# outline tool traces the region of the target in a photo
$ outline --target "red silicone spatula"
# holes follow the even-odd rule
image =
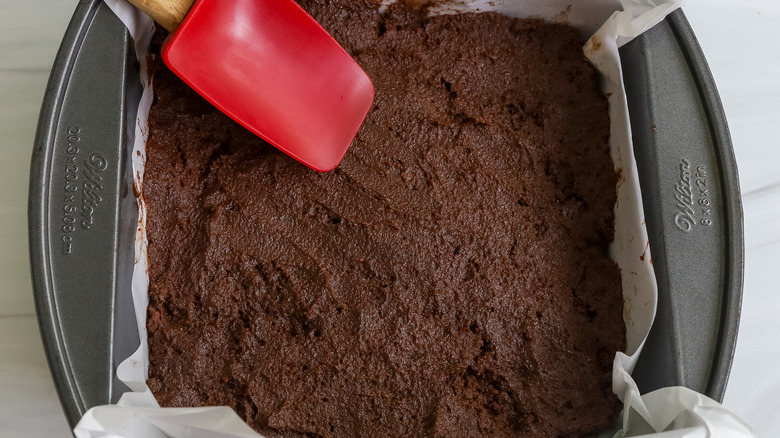
[[[335,40],[293,0],[196,0],[146,0],[129,1],[172,32],[163,45],[163,59],[172,71],[223,112],[288,155],[317,171],[330,171],[338,165],[356,134],[373,101],[374,89],[369,77]]]

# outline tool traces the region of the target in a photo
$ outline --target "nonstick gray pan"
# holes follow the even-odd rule
[[[78,5],[55,62],[42,107],[32,158],[29,200],[29,238],[34,292],[43,342],[59,396],[71,426],[90,407],[115,401],[127,388],[116,378],[116,365],[139,346],[130,293],[137,216],[129,156],[134,135],[135,111],[141,90],[131,40],[124,26],[100,0],[82,0]],[[633,135],[654,267],[659,287],[658,314],[634,374],[642,392],[670,385],[683,385],[721,401],[723,396],[735,346],[743,279],[743,239],[741,205],[736,166],[726,121],[712,77],[693,32],[681,10],[621,49]],[[74,184],[76,176],[87,179],[91,184]]]

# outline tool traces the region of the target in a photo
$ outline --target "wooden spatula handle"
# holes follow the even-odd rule
[[[184,19],[187,13],[195,0],[129,0],[129,2],[137,7],[151,17],[155,21],[170,31],[174,31]]]

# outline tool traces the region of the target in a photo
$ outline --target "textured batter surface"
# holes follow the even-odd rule
[[[564,436],[585,434],[611,425],[619,405],[609,389],[613,353],[624,345],[623,305],[618,267],[606,256],[612,230],[616,177],[608,152],[609,123],[605,99],[599,92],[597,75],[581,55],[582,38],[572,28],[487,14],[427,18],[409,7],[393,7],[383,16],[374,5],[356,0],[306,1],[301,3],[353,55],[374,81],[377,100],[340,168],[330,173],[315,173],[269,147],[211,107],[163,68],[156,74],[144,193],[148,208],[150,295],[148,322],[151,390],[163,406],[231,405],[253,427],[272,436]]]

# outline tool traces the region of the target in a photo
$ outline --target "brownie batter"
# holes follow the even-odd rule
[[[375,4],[359,0],[302,0],[302,4],[355,58],[374,81],[377,99],[342,164],[330,173],[316,173],[272,148],[213,108],[162,67],[156,74],[143,194],[148,209],[149,303],[147,322],[151,389],[162,406],[229,405],[255,429],[271,436],[526,436],[537,437],[582,435],[611,426],[620,405],[610,391],[613,354],[624,346],[623,303],[619,271],[606,252],[612,237],[617,177],[608,153],[609,122],[605,97],[600,94],[597,74],[581,55],[582,37],[570,27],[485,13],[432,17],[409,6],[395,6],[382,13]]]

